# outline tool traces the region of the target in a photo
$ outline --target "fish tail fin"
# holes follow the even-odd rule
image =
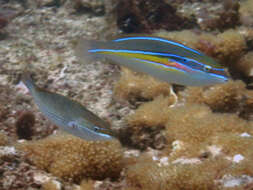
[[[36,88],[36,86],[31,76],[31,73],[27,72],[29,71],[24,71],[21,77],[21,80],[30,91],[31,91]]]
[[[98,49],[103,49],[108,48],[108,43],[106,42],[94,40],[80,39],[77,44],[77,45],[75,49],[75,53],[80,62],[86,63],[103,58],[103,55],[98,52],[95,51]]]

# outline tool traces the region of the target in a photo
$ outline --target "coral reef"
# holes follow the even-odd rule
[[[36,180],[32,177],[39,173],[39,171],[29,164],[25,162],[24,163],[24,158],[15,151],[14,147],[8,147],[10,146],[6,147],[1,147],[0,152],[0,171],[1,175],[0,180],[0,189],[6,190],[7,189],[11,189],[20,190],[32,188],[41,188],[40,184],[36,182]]]
[[[4,28],[9,24],[9,22],[19,14],[17,11],[9,9],[3,9],[0,5],[0,40],[2,40],[6,38],[7,37],[7,33]]]
[[[118,26],[123,32],[128,33],[149,33],[156,29],[176,30],[182,28],[188,28],[194,26],[195,24],[194,20],[189,18],[183,17],[177,13],[176,8],[167,3],[163,0],[156,1],[154,0],[147,1],[141,0],[130,0],[128,1],[122,0],[118,2],[116,9],[116,17]]]
[[[102,0],[96,0],[92,1],[86,0],[77,0],[73,2],[71,2],[71,3],[73,7],[73,8],[77,10],[77,12],[90,13],[94,14],[95,15],[103,15],[105,12],[105,2]]]
[[[145,74],[137,73],[130,70],[122,67],[121,77],[119,81],[116,84],[114,88],[114,96],[119,99],[123,99],[128,100],[135,102],[140,99],[145,99],[149,100],[154,98],[162,94],[166,96],[171,94],[170,93],[170,84],[156,80],[156,79]]]
[[[182,13],[183,15],[187,17],[187,18],[191,16],[196,18],[197,23],[200,29],[208,31],[211,30],[218,30],[222,31],[228,28],[234,28],[239,24],[239,2],[237,1],[230,0],[227,0],[223,1],[202,1],[197,2],[191,1],[185,1],[184,3],[180,3],[175,1],[170,2],[178,5],[178,12]]]
[[[207,106],[198,104],[185,104],[187,105],[167,108],[168,121],[166,127],[167,138],[169,138],[169,142],[173,139],[179,142],[177,146],[173,145],[173,149],[164,149],[162,154],[169,155],[167,159],[171,164],[161,162],[156,156],[151,156],[151,159],[143,157],[138,158],[135,164],[129,166],[126,173],[126,178],[129,186],[138,189],[148,189],[151,185],[153,189],[181,189],[187,186],[188,189],[220,189],[220,186],[223,182],[223,176],[230,175],[239,178],[244,175],[252,176],[253,168],[249,165],[252,161],[252,149],[244,148],[252,146],[253,123],[240,119],[236,114],[227,114],[213,113]],[[191,158],[197,158],[191,160]]]
[[[100,141],[96,142],[88,141],[87,142],[79,138],[69,135],[61,134],[63,135],[59,135],[51,136],[45,139],[37,141],[23,143],[18,145],[18,148],[25,152],[29,160],[39,168],[48,171],[54,175],[70,181],[80,181],[84,177],[91,177],[95,179],[103,179],[107,177],[113,178],[118,177],[123,166],[122,161],[122,151],[120,145],[117,141]]]
[[[252,91],[248,91],[246,95],[247,96],[247,100],[246,98],[244,109],[241,111],[240,115],[241,117],[251,121],[253,120],[253,91],[251,90]]]
[[[129,186],[138,189],[150,189],[151,186],[153,190],[169,190],[173,189],[178,190],[186,188],[190,190],[214,189],[218,189],[218,187],[215,183],[214,180],[220,177],[224,169],[229,166],[229,162],[225,160],[221,159],[211,159],[213,160],[206,161],[200,164],[190,165],[192,164],[186,164],[182,165],[180,164],[165,166],[159,166],[155,161],[149,162],[140,162],[135,165],[128,168],[126,175],[127,182]]]
[[[61,187],[56,181],[50,180],[46,182],[42,185],[42,189],[45,190],[60,190],[61,188]]]
[[[1,37],[0,54],[0,188],[4,190],[39,189],[76,189],[125,189],[132,190],[151,189],[252,189],[253,179],[252,152],[253,124],[253,99],[251,70],[253,58],[252,1],[217,0],[161,0],[157,1],[127,0],[78,0],[2,1],[0,12],[0,33],[9,34]],[[113,75],[117,67],[97,61],[91,64],[79,64],[74,54],[72,42],[81,36],[88,39],[109,39],[117,33],[153,33],[152,35],[164,37],[184,44],[201,51],[214,58],[228,69],[234,81],[210,87],[182,87],[173,85],[178,99],[177,104],[170,91],[172,85],[159,81],[149,76],[122,68],[119,82]],[[36,74],[37,82],[45,88],[61,93],[84,104],[96,114],[111,121],[114,128],[119,131],[120,139],[125,145],[132,145],[123,149],[117,141],[107,142],[87,142],[69,135],[46,136],[56,131],[56,127],[43,117],[31,100],[32,99],[19,81],[24,64]],[[22,14],[7,18],[9,9]],[[18,152],[12,144],[17,144]],[[190,27],[193,30],[182,30]]]
[[[252,120],[252,109],[253,97],[252,90],[248,90],[243,82],[238,80],[239,81],[231,81],[225,84],[222,84],[211,87],[204,88],[196,87],[187,87],[185,91],[180,92],[179,94],[181,101],[185,101],[189,103],[195,103],[208,105],[213,111],[218,112],[228,112],[233,113],[231,112],[237,113],[243,118],[250,120]]]
[[[248,83],[253,82],[253,55],[253,51],[249,51],[249,52],[246,53],[248,54],[243,55],[235,66],[235,68],[237,71],[237,72],[241,74],[241,78],[247,79],[246,80]]]
[[[182,146],[174,152],[170,159],[174,160],[175,158],[179,158],[180,156],[189,157],[198,157],[204,152],[210,152],[207,147],[212,145],[220,147],[225,150],[228,148],[232,148],[238,145],[233,143],[232,138],[228,138],[228,144],[223,146],[212,141],[212,139],[218,138],[223,135],[232,133],[239,136],[241,134],[246,133],[252,136],[253,128],[253,123],[240,119],[237,115],[233,114],[227,114],[212,113],[210,109],[206,106],[197,104],[191,104],[189,105],[176,107],[171,109],[171,114],[169,114],[169,118],[168,122],[166,126],[167,138],[171,139],[172,137],[178,141],[182,142]],[[236,154],[241,154],[241,152],[232,151]]]
[[[34,133],[34,131],[35,117],[33,113],[29,112],[22,112],[17,119],[16,124],[15,122],[16,130],[17,134],[20,139],[22,139],[31,140]]]
[[[124,131],[121,131],[123,139],[127,139],[128,143],[129,144],[139,148],[144,149],[148,147],[151,147],[159,149],[163,148],[165,144],[165,140],[164,136],[160,134],[160,130],[164,129],[166,123],[168,119],[168,108],[173,102],[170,97],[160,95],[152,101],[145,103],[138,107],[134,114],[130,115],[127,119],[127,126]]]
[[[234,112],[241,111],[245,105],[246,95],[247,91],[245,88],[245,84],[241,81],[230,81],[230,82],[223,84],[216,85],[212,87],[208,88],[192,87],[188,87],[185,92],[181,93],[186,95],[186,102],[193,103],[198,103],[203,104],[203,103],[209,106],[213,111],[218,112]]]
[[[9,9],[2,9],[0,6],[0,30],[6,26],[10,20],[14,18],[17,14],[17,12],[13,10]]]
[[[4,146],[8,144],[8,139],[6,135],[2,133],[0,133],[0,146]]]
[[[215,48],[214,49],[214,54],[213,56],[219,60],[219,61],[225,65],[232,66],[233,66],[240,56],[242,56],[242,55],[246,49],[246,42],[244,36],[239,33],[235,30],[228,30],[218,35],[217,34],[217,38],[214,44]]]
[[[37,113],[37,108],[30,109],[31,98],[27,96],[20,93],[21,90],[19,88],[13,89],[6,85],[0,85],[0,101],[4,103],[0,107],[0,128],[6,135],[12,139],[22,138],[25,139],[38,139],[49,135],[57,128],[48,122],[50,121],[45,121],[43,116],[38,112]],[[35,123],[35,116],[38,119]],[[47,127],[44,127],[43,124],[47,124]]]
[[[241,4],[239,11],[240,13],[240,20],[243,25],[248,26],[253,26],[253,2],[250,0],[245,0],[247,1],[242,1]]]
[[[223,30],[229,28],[235,28],[238,24],[239,26],[239,2],[237,1],[229,0],[225,0],[220,7],[213,11],[213,9],[201,9],[201,17],[199,14],[198,20],[200,20],[199,24],[200,28],[204,30],[217,29]]]
[[[82,180],[80,186],[80,190],[95,190],[94,186],[94,182],[91,180]]]

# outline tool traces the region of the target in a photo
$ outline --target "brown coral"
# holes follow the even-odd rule
[[[236,114],[227,114],[213,113],[206,105],[193,104],[171,108],[167,108],[166,113],[168,117],[168,121],[166,126],[167,138],[176,140],[182,142],[181,146],[173,151],[167,159],[172,162],[168,165],[161,165],[162,163],[148,159],[137,159],[136,164],[130,165],[126,172],[126,177],[129,188],[140,189],[149,189],[152,185],[152,189],[183,189],[187,186],[187,189],[220,189],[219,184],[216,182],[220,180],[226,175],[231,175],[240,177],[242,175],[252,175],[253,169],[251,165],[253,153],[252,149],[248,148],[252,146],[253,123],[240,119]],[[179,158],[195,158],[199,158],[198,164],[183,164],[177,163]],[[244,160],[239,163],[233,163],[233,157],[237,154],[244,156]],[[215,146],[219,149],[214,152],[207,153],[211,151],[210,146]],[[159,117],[158,121],[163,121]],[[203,156],[205,152],[207,156]]]
[[[31,140],[33,135],[34,131],[35,117],[33,113],[29,112],[21,112],[15,124],[16,128],[16,131],[19,138],[22,139]]]
[[[0,146],[4,146],[7,145],[8,141],[8,139],[6,135],[2,133],[0,133]]]
[[[112,177],[110,178],[118,177],[123,166],[122,163],[122,152],[120,144],[116,140],[112,141],[100,141],[96,142],[88,141],[88,142],[76,137],[69,135],[62,134],[64,135],[57,135],[49,137],[45,139],[32,142],[23,143],[18,145],[18,148],[24,151],[31,162],[41,169],[46,170],[55,175],[64,179],[72,181],[78,181],[85,177],[91,177],[95,179],[103,179],[107,177]]]
[[[90,180],[82,180],[80,186],[80,190],[95,190],[94,185],[94,181]]]
[[[196,190],[204,190],[202,189],[211,190],[218,189],[218,187],[215,183],[215,179],[221,176],[223,169],[229,166],[229,162],[223,159],[212,159],[214,160],[209,160],[202,163],[193,165],[189,164],[181,164],[165,166],[160,166],[155,162],[150,162],[138,163],[127,170],[126,176],[128,185],[137,189],[150,189],[151,186],[153,190],[179,190],[183,189]]]
[[[215,53],[214,57],[215,57],[219,60],[226,65],[231,65],[229,66],[233,67],[233,63],[241,56],[242,56],[244,50],[246,50],[246,42],[244,38],[240,33],[235,30],[228,30],[218,35],[215,43]]]
[[[17,14],[17,12],[13,10],[8,9],[4,9],[0,8],[0,30],[6,26],[10,20],[14,18]]]
[[[240,114],[241,117],[252,121],[253,119],[253,91],[251,90],[250,90],[246,92],[246,97],[247,97],[246,99],[244,108]]]
[[[42,186],[43,190],[60,190],[60,189],[57,185],[55,181],[51,180],[48,181],[42,184]]]
[[[240,20],[243,25],[248,26],[253,26],[253,4],[252,0],[245,0],[247,1],[242,1],[241,4],[239,11],[240,13]]]
[[[164,147],[165,141],[165,137],[159,133],[164,127],[168,119],[168,108],[173,102],[170,97],[162,96],[157,96],[153,101],[142,104],[136,111],[134,114],[130,115],[127,119],[128,125],[124,132],[123,138],[127,136],[128,141],[133,145],[139,148],[144,149],[150,146],[154,148],[160,148]]]
[[[212,139],[220,135],[232,133],[239,136],[240,134],[245,133],[252,134],[253,130],[253,123],[240,119],[237,115],[233,114],[224,114],[212,113],[210,109],[207,106],[195,104],[197,105],[189,104],[191,105],[182,106],[171,109],[171,114],[169,114],[169,119],[166,128],[167,132],[167,136],[169,139],[173,138],[180,141],[184,144],[182,148],[176,151],[174,155],[171,159],[177,158],[181,156],[192,157],[196,157],[200,156],[201,152],[206,151],[207,146],[212,145],[218,145]],[[228,147],[232,147],[233,141],[230,140],[231,145],[227,144]],[[224,151],[226,148],[224,145]]]
[[[240,134],[231,133],[227,132],[228,133],[222,133],[217,136],[212,138],[212,143],[217,145],[220,147],[222,147],[222,152],[229,156],[233,156],[237,154],[240,154],[247,158],[251,158],[253,156],[253,152],[252,149],[244,148],[247,147],[252,147],[253,145],[253,139],[250,137],[245,137]]]
[[[115,85],[114,90],[114,94],[116,98],[121,99],[131,100],[142,99],[152,99],[162,94],[165,95],[169,95],[170,93],[170,87],[171,87],[168,83],[159,81],[156,79],[148,75],[134,72],[126,68],[122,68],[121,77],[117,84]]]
[[[215,86],[206,89],[198,87],[188,87],[185,93],[186,95],[186,101],[190,103],[203,103],[209,106],[213,111],[220,112],[233,112],[240,111],[242,108],[245,97],[245,93],[248,91],[245,88],[245,84],[241,81],[231,81],[224,84],[215,85]]]
[[[202,4],[201,8],[199,11],[198,10],[196,15],[198,22],[199,25],[202,30],[212,30],[216,29],[223,30],[229,28],[233,28],[237,25],[239,24],[239,4],[237,1],[229,0],[225,0],[224,2],[220,3],[210,3]]]
[[[248,83],[253,82],[253,51],[249,51],[248,53],[241,57],[237,64],[235,66],[236,71],[243,77],[241,78],[244,78]]]
[[[154,30],[162,28],[168,30],[174,30],[182,28],[188,28],[194,26],[195,24],[194,20],[189,19],[181,16],[176,12],[176,8],[172,7],[170,4],[163,0],[152,0],[148,1],[142,0],[128,0],[130,1],[120,0],[116,8],[117,25],[123,32],[128,33],[149,33]]]

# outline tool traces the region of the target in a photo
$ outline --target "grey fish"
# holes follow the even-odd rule
[[[35,102],[39,109],[49,120],[62,129],[67,132],[73,135],[81,138],[85,140],[93,141],[100,140],[109,140],[113,139],[113,133],[110,128],[109,124],[87,109],[79,103],[59,94],[47,91],[36,86],[29,73],[24,73],[22,76],[22,81],[26,86],[29,90],[34,99]]]

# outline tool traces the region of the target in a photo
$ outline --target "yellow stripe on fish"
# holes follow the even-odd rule
[[[105,58],[119,65],[127,67],[136,71],[146,73],[159,79],[170,83],[174,83],[182,85],[199,86],[212,85],[214,84],[227,82],[229,78],[224,68],[213,59],[202,53],[186,46],[182,44],[161,38],[155,37],[143,37],[137,36],[135,37],[131,37],[121,38],[106,42],[90,40],[80,40],[76,49],[76,54],[80,60],[86,62],[90,60]]]
[[[163,58],[155,56],[142,54],[134,53],[115,52],[110,52],[106,51],[107,52],[101,52],[101,54],[114,55],[122,56],[123,57],[135,59],[135,61],[139,61],[138,60],[141,62],[143,60],[147,60],[151,62],[154,62],[154,67],[156,67],[160,68],[165,69],[168,71],[180,72],[177,68],[183,69],[189,72],[190,72],[190,70],[183,66],[175,62],[172,61],[174,60],[170,60],[167,58]],[[159,63],[161,64],[156,64]]]

